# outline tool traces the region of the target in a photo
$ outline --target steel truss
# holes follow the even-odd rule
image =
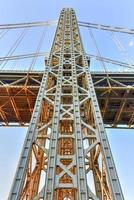
[[[124,73],[114,72],[108,72],[108,74],[100,71],[101,72],[91,72],[91,74],[97,98],[102,115],[103,121],[106,127],[119,128],[134,128],[134,113],[133,109],[134,103],[134,73],[122,72]],[[43,71],[33,71],[29,73],[28,71],[7,71],[3,70],[5,71],[0,71],[0,126],[28,126],[32,115],[35,103],[38,93],[43,75]]]
[[[63,9],[61,13],[52,47],[47,65],[45,69],[31,120],[14,180],[8,200],[37,200],[41,199],[46,200],[84,200],[88,199],[93,200],[124,200],[114,163],[106,133],[104,127],[91,75],[89,70],[88,63],[82,44],[75,14],[72,9]],[[92,191],[88,184],[92,182],[87,176],[92,173],[95,190],[95,192]],[[43,172],[46,175],[43,177]]]

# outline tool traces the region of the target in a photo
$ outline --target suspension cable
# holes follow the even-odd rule
[[[28,71],[30,72],[34,67],[37,60],[38,55],[41,48],[43,44],[43,43],[47,30],[48,27],[44,28],[43,32],[39,41],[36,51],[31,63]]]
[[[117,48],[123,55],[125,59],[131,68],[133,66],[134,62],[134,60],[131,58],[123,44],[116,35],[112,32],[111,31],[111,35],[114,42]]]
[[[110,31],[123,33],[130,34],[134,34],[134,29],[125,28],[121,27],[112,26],[99,24],[94,23],[84,22],[78,21],[79,26],[87,27],[88,28],[92,28],[100,30]]]
[[[19,60],[25,59],[32,58],[36,55],[36,52],[33,53],[25,54],[10,56],[4,57],[0,57],[0,61],[6,61]],[[45,52],[43,53],[44,52],[40,52],[37,54],[39,58],[39,56],[43,56],[48,53]]]
[[[36,27],[43,26],[56,25],[57,24],[57,20],[51,20],[49,21],[35,22],[22,23],[10,24],[4,24],[0,25],[0,30],[3,29],[14,29],[23,28]]]
[[[12,55],[15,51],[22,41],[24,37],[28,31],[30,29],[24,29],[17,39],[12,46],[8,52],[6,56],[6,57],[11,56],[12,56]],[[3,67],[2,65],[1,70],[4,69],[5,65],[7,64],[7,60],[2,60],[4,61],[1,61],[0,65],[4,64],[3,65]]]
[[[4,33],[3,32],[6,30],[2,30],[0,33],[0,35]]]
[[[100,24],[87,22],[78,21],[78,25],[84,27],[98,29],[100,30],[111,31],[123,33],[130,34],[134,34],[134,29],[120,27],[107,25]],[[55,25],[57,24],[57,20],[50,20],[46,21],[32,22],[23,23],[7,24],[2,24],[0,25],[0,29],[15,29],[22,28],[33,27],[44,26]]]
[[[34,52],[33,53],[18,55],[4,57],[0,57],[0,61],[5,61],[20,60],[27,59],[35,57],[36,54],[39,57],[43,57],[48,56],[48,52],[37,52],[39,53]],[[86,55],[91,59],[94,58],[94,59],[102,61],[103,59],[103,62],[109,63],[115,65],[121,66],[122,67],[126,67],[132,69],[134,69],[134,65],[131,65],[131,68],[129,64],[121,61],[114,60],[109,58],[103,57],[99,57],[99,56],[87,53]]]
[[[101,60],[102,61],[103,59],[103,63],[104,62],[116,65],[123,67],[125,67],[126,69],[126,67],[134,70],[134,65],[131,65],[131,66],[127,63],[119,61],[104,57],[100,57],[92,54],[88,54],[86,55],[90,58],[95,58],[97,60]]]
[[[0,39],[2,39],[6,34],[7,32],[8,34],[9,29],[1,31],[0,35]]]
[[[104,62],[103,61],[103,56],[102,58],[101,53],[99,49],[96,41],[92,31],[91,28],[88,28],[90,36],[94,45],[97,52],[97,56],[101,58],[100,60],[99,60],[104,70],[108,77],[108,75],[107,70]]]

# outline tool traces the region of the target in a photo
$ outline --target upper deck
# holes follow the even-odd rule
[[[38,92],[43,73],[42,71],[34,71],[29,73],[29,76],[27,76],[27,72],[23,71],[0,71],[0,125],[3,126],[16,125],[23,126],[28,124],[31,118],[32,113]],[[129,128],[133,128],[134,124],[134,73],[130,73],[126,72],[121,73],[109,72],[107,76],[107,74],[102,72],[91,72],[98,100],[102,115],[103,119],[105,125],[111,127],[125,126]]]

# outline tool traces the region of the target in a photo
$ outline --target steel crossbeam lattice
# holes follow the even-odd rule
[[[8,200],[89,200],[124,200],[120,184],[109,144],[95,90],[100,83],[100,88],[105,86],[105,91],[100,91],[108,95],[112,90],[114,91],[119,87],[124,91],[125,84],[111,78],[111,86],[107,87],[106,81],[107,77],[102,76],[93,80],[93,76],[89,69],[89,62],[84,51],[80,35],[77,21],[75,13],[72,9],[63,9],[61,12],[49,58],[46,62],[45,70],[40,77],[38,73],[32,76],[24,76],[17,80],[13,81],[11,86],[13,92],[15,84],[18,84],[18,91],[16,95],[26,96],[27,105],[32,115],[31,119],[16,172]],[[16,114],[16,118],[21,125],[25,124],[19,112],[17,112],[17,107],[14,99],[11,95],[9,101],[13,108],[13,110]],[[118,113],[116,113],[114,124],[118,124],[121,113],[124,107],[122,101]],[[8,126],[8,121],[6,113],[1,107],[1,118]],[[31,106],[27,93],[35,94],[32,101],[36,101],[33,109],[32,109],[34,102]],[[27,82],[31,82],[31,86],[20,89],[26,78]],[[94,182],[95,191],[92,191],[88,183]],[[104,117],[108,103],[106,103],[102,113]],[[8,87],[5,92],[10,97],[10,87]],[[124,98],[127,98],[128,90],[124,92]],[[27,124],[30,116],[29,113],[26,120]],[[89,174],[93,176],[93,180],[89,178]],[[41,179],[43,173],[45,173],[44,179]],[[133,86],[126,88],[130,91]],[[4,91],[4,84],[0,89]],[[112,97],[109,94],[106,99]],[[36,94],[34,92],[37,87]]]

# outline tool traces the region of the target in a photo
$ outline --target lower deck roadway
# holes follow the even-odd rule
[[[113,72],[109,72],[108,75],[103,72],[91,72],[97,97],[101,111],[104,123],[106,127],[112,127],[116,128],[120,127],[127,128],[134,128],[134,73],[125,72],[119,73]],[[25,126],[29,123],[36,99],[40,85],[41,79],[42,79],[43,71],[33,71],[28,74],[28,77],[26,71],[0,71],[0,126]]]

